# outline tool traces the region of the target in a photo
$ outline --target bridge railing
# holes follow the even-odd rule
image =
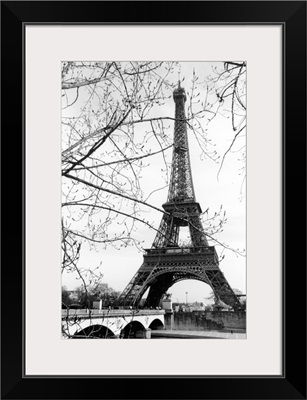
[[[78,317],[83,318],[116,317],[123,316],[146,315],[165,315],[165,310],[159,309],[161,310],[153,309],[132,309],[122,308],[120,309],[74,309],[62,310],[62,319],[69,318],[73,318]]]

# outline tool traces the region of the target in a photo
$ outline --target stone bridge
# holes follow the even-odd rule
[[[161,329],[165,329],[165,324],[164,320],[165,310],[154,310],[148,309],[140,310],[120,309],[84,310],[70,309],[68,310],[62,310],[62,334],[63,338],[71,338],[76,339],[93,338],[150,338],[150,334],[151,330]]]

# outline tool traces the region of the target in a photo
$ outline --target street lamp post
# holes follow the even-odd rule
[[[188,292],[186,292],[186,304],[188,304]]]

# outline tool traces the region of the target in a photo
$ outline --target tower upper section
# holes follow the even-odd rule
[[[178,86],[173,92],[173,98],[175,102],[175,103],[186,102],[186,96],[184,88],[183,89],[180,85],[180,82],[178,82]]]
[[[185,110],[186,94],[184,88],[180,87],[180,81],[177,88],[173,91],[173,97],[175,104],[174,144],[173,149],[172,164],[170,186],[169,184],[168,202],[174,202],[178,203],[195,201],[195,197],[192,179],[188,144],[187,129]]]

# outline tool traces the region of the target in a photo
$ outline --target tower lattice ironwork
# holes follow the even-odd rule
[[[149,292],[145,303],[146,307],[158,307],[163,295],[172,285],[181,280],[192,279],[198,280],[210,285],[216,297],[235,309],[240,308],[240,303],[219,267],[218,257],[214,246],[209,246],[202,224],[200,216],[202,211],[199,202],[196,203],[191,171],[185,111],[186,93],[179,83],[173,94],[175,105],[175,117],[173,153],[171,175],[167,202],[162,205],[164,212],[159,228],[151,249],[146,250],[142,265],[121,294],[117,303],[123,306],[137,306],[148,288]],[[180,227],[188,227],[190,232],[191,244],[187,246],[180,246],[179,241]]]

